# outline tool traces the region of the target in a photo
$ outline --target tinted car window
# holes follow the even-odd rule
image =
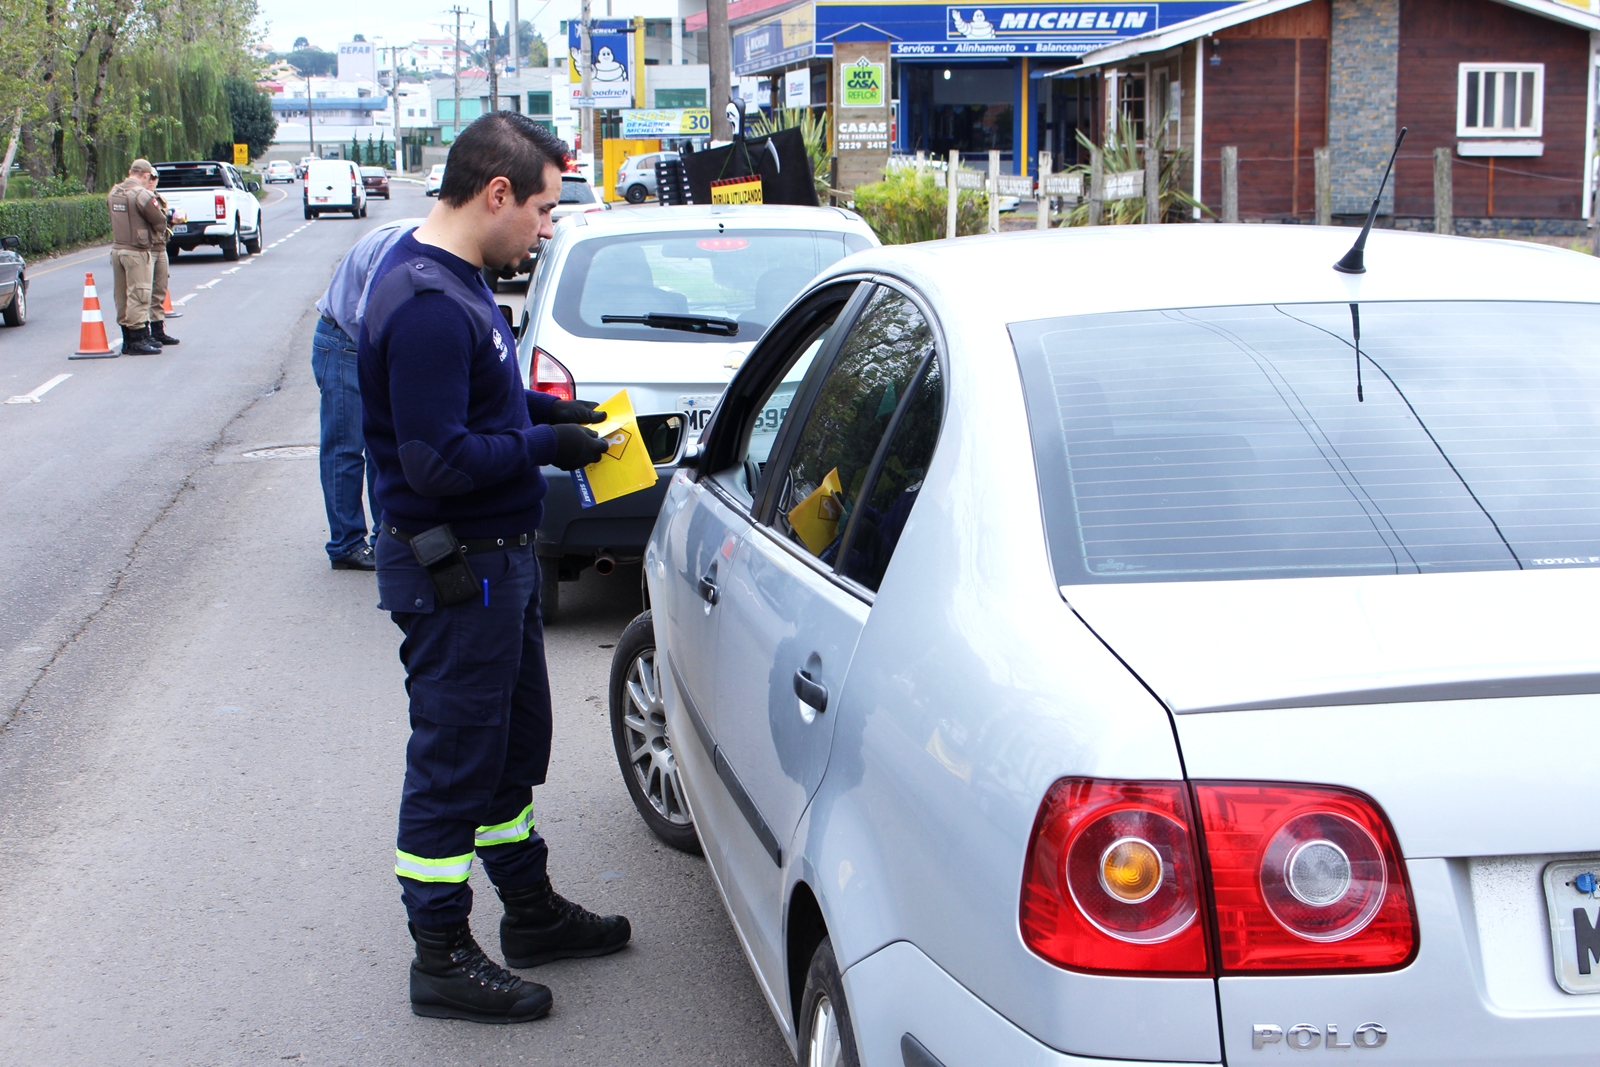
[[[592,189],[587,182],[563,180],[559,199],[559,203],[572,204],[587,204],[596,202]]]
[[[810,407],[781,484],[774,527],[824,562],[834,563],[841,534],[846,531],[874,455],[907,389],[913,384],[933,344],[930,327],[910,299],[890,289],[880,288],[868,301],[847,334]]]
[[[1495,303],[1387,303],[1361,305],[1360,397],[1350,305],[1291,305],[1197,309],[1068,318],[1016,324],[1010,328],[1027,387],[1029,417],[1054,565],[1061,584],[1600,566],[1600,308],[1582,305]]]
[[[593,239],[576,244],[563,266],[554,309],[555,319],[569,332],[583,337],[664,342],[727,342],[727,337],[600,321],[603,314],[638,315],[651,312],[702,315],[736,319],[740,324],[737,341],[754,341],[798,292],[828,265],[870,244],[864,237],[836,232],[795,230],[752,230],[724,231],[713,228],[703,231],[671,231]]]
[[[159,176],[159,187],[164,190],[179,189],[226,187],[227,183],[224,171],[220,164],[181,164],[179,165],[162,165],[155,168]]]
[[[870,589],[877,590],[914,505],[933,454],[942,421],[943,403],[943,384],[937,359],[927,358],[926,367],[898,415],[888,445],[854,519],[853,527],[846,532],[848,541],[838,572]]]

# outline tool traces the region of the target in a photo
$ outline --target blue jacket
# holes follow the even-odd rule
[[[376,468],[376,506],[385,522],[411,534],[448,522],[459,537],[500,537],[534,532],[541,520],[547,485],[540,468],[555,459],[556,437],[546,420],[554,397],[524,389],[515,354],[515,340],[477,268],[440,248],[420,243],[408,232],[387,253],[372,276],[357,346],[366,449]]]

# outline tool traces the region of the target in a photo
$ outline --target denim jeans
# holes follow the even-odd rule
[[[330,534],[325,550],[333,561],[358,550],[368,542],[367,521],[362,499],[362,485],[365,480],[369,502],[374,501],[375,470],[365,456],[359,383],[357,373],[357,344],[339,328],[319,319],[313,339],[312,367],[321,392],[320,415],[320,471]],[[372,538],[376,540],[378,515],[374,504]]]

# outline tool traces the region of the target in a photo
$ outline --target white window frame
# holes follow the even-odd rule
[[[1458,65],[1458,81],[1457,136],[1465,138],[1478,137],[1525,137],[1536,138],[1542,136],[1543,101],[1545,81],[1545,63],[1510,63],[1464,62]],[[1468,75],[1479,75],[1479,107],[1481,112],[1483,75],[1500,75],[1506,73],[1520,75],[1516,80],[1520,93],[1523,74],[1530,73],[1534,75],[1533,88],[1532,123],[1528,126],[1505,127],[1499,126],[1468,126]]]

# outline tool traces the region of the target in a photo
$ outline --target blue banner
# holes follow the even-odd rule
[[[1142,3],[1029,3],[948,5],[899,2],[864,3],[857,0],[817,0],[815,5],[817,42],[837,45],[852,41],[889,39],[892,56],[907,58],[922,56],[1059,55],[1080,54],[1126,38],[1146,34],[1237,5],[1242,0],[1164,0]]]

